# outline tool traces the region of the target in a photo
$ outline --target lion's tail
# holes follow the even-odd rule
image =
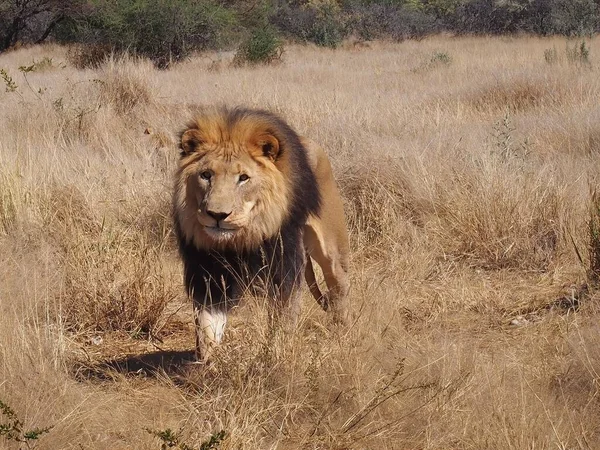
[[[310,255],[307,254],[306,258],[305,277],[307,283],[309,287],[311,293],[317,302],[323,309],[325,311],[327,311],[329,306],[328,296],[320,291],[315,275]]]

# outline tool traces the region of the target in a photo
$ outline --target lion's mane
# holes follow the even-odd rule
[[[319,215],[320,195],[316,179],[307,159],[307,153],[298,135],[281,118],[267,111],[238,108],[230,109],[223,107],[202,112],[192,120],[181,134],[194,129],[199,141],[212,141],[217,149],[226,149],[234,145],[239,149],[239,143],[252,141],[267,135],[275,138],[280,148],[270,168],[263,168],[262,177],[269,177],[268,192],[261,192],[259,204],[262,209],[260,213],[240,236],[228,244],[220,245],[211,241],[202,232],[202,228],[196,219],[197,207],[190,199],[188,177],[195,176],[193,165],[198,158],[205,157],[207,152],[182,153],[179,168],[176,175],[173,199],[174,230],[183,262],[185,283],[188,293],[196,302],[229,308],[228,302],[235,302],[247,286],[258,279],[262,280],[273,295],[288,292],[298,284],[304,263],[305,253],[302,241],[302,231],[309,215]],[[227,152],[213,150],[213,157],[227,157]],[[251,154],[256,158],[263,156]]]

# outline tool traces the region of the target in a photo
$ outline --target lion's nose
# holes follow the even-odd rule
[[[208,210],[205,212],[210,216],[212,217],[218,222],[227,218],[231,213],[230,211],[229,213],[223,212],[216,212]]]

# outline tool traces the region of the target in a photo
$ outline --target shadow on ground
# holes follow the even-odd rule
[[[161,373],[168,375],[178,375],[195,360],[194,351],[159,351],[157,352],[147,353],[90,364],[79,362],[75,364],[72,370],[76,379],[80,381],[104,381],[113,380],[121,376],[150,377],[154,378]]]

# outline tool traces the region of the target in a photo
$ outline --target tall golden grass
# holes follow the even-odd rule
[[[0,55],[0,66],[16,85],[0,91],[0,399],[12,407],[28,429],[54,426],[35,443],[38,449],[159,449],[162,441],[150,431],[173,430],[180,442],[196,448],[225,432],[220,449],[594,449],[600,447],[600,309],[594,283],[586,287],[591,252],[588,222],[600,176],[598,40],[586,41],[592,59],[584,61],[566,51],[575,45],[562,39],[437,37],[418,42],[382,43],[331,50],[308,47],[289,47],[282,64],[271,67],[233,67],[226,64],[231,55],[200,55],[167,71],[157,71],[146,61],[114,57],[96,70],[77,70],[69,64],[66,49],[53,46],[33,47]],[[333,326],[306,293],[301,324],[292,336],[267,327],[264,300],[250,297],[233,315],[223,344],[210,367],[187,366],[182,362],[194,346],[190,306],[183,293],[181,271],[170,228],[169,196],[176,159],[175,134],[197,106],[219,103],[267,108],[282,114],[299,132],[321,142],[328,151],[345,200],[352,245],[352,326],[344,331]],[[52,58],[26,74],[18,68]],[[2,447],[19,449],[19,444],[4,438]],[[545,50],[555,48],[555,58],[544,58]]]

